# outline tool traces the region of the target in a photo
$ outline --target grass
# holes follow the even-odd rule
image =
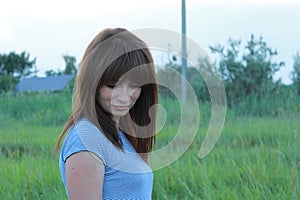
[[[0,134],[1,141],[0,142],[0,175],[1,179],[0,186],[0,199],[65,199],[65,195],[63,186],[60,180],[57,164],[57,160],[53,153],[53,146],[60,128],[56,127],[45,127],[34,125],[18,123],[13,123],[9,129],[9,127],[1,129]]]
[[[233,111],[229,109],[227,120],[220,138],[214,149],[204,159],[200,159],[198,155],[203,139],[207,130],[208,117],[204,117],[196,137],[191,146],[182,156],[169,166],[154,172],[154,182],[153,199],[251,199],[296,199],[300,197],[300,190],[298,189],[300,182],[299,174],[300,170],[300,116],[287,110],[286,115],[268,116],[239,116]],[[1,96],[0,105],[0,199],[16,200],[37,199],[67,199],[59,173],[57,156],[53,156],[53,150],[57,137],[70,110],[71,95],[67,93],[44,94],[36,94],[16,95],[12,94]],[[158,135],[156,148],[164,147],[173,137],[177,130],[177,103],[163,98],[162,102],[168,112],[167,126]],[[199,109],[206,113],[201,116],[209,116],[207,109]]]
[[[236,122],[227,122],[221,137],[213,151],[205,158],[201,160],[197,155],[202,142],[202,137],[197,137],[190,149],[182,157],[169,167],[155,172],[156,177],[154,193],[154,199],[293,199],[294,195],[294,186],[295,182],[299,183],[300,157],[298,151],[300,144],[299,136],[295,141],[294,133],[300,130],[300,119],[247,118]],[[295,194],[299,197],[300,193],[298,189]]]

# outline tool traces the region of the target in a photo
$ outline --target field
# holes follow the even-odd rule
[[[299,152],[300,144],[300,102],[298,98],[294,102],[292,110],[281,109],[280,115],[241,115],[229,108],[224,128],[216,146],[208,156],[203,159],[198,158],[199,150],[203,141],[209,119],[209,112],[205,109],[206,105],[203,105],[203,118],[198,132],[194,141],[189,149],[179,159],[169,166],[154,172],[154,182],[153,199],[273,199],[300,199],[300,156]],[[7,94],[1,96],[0,105],[0,199],[28,200],[39,199],[66,199],[65,193],[58,169],[58,158],[53,153],[55,143],[64,121],[71,110],[71,93],[24,94],[23,95]],[[157,148],[162,147],[172,139],[177,128],[175,119],[171,117],[170,122],[158,135],[157,142]],[[164,100],[162,104],[165,104],[169,112],[168,116],[175,116],[176,109],[171,108],[177,103],[170,100]]]

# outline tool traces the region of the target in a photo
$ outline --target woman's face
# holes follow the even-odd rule
[[[114,119],[117,123],[119,122],[119,118],[126,115],[129,111],[131,107],[132,108],[139,97],[141,92],[141,88],[134,84],[126,80],[119,83],[119,82],[115,85],[104,85],[104,86],[100,88],[100,103],[103,109],[109,112],[113,115]]]

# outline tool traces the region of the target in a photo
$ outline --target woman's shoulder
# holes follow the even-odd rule
[[[97,127],[88,119],[89,118],[84,117],[80,119],[79,120],[74,122],[74,124],[72,128],[74,128],[74,127],[78,129],[79,128],[83,129],[88,128],[93,128],[93,129]]]
[[[74,123],[74,124],[70,129],[64,141],[64,143],[62,147],[65,157],[66,158],[75,152],[84,151],[90,151],[95,153],[105,164],[109,157],[106,151],[107,149],[111,149],[111,145],[107,138],[103,135],[99,129],[89,120],[87,118],[83,118]]]
[[[82,143],[84,144],[89,143],[89,144],[97,141],[97,143],[102,142],[100,143],[105,143],[107,139],[106,138],[95,124],[92,123],[89,119],[84,117],[84,118],[81,119],[75,122],[71,128],[69,130],[64,141],[64,143]]]
[[[80,136],[83,135],[91,135],[95,134],[99,135],[103,135],[97,126],[90,121],[89,119],[84,117],[84,118],[81,119],[75,122],[71,128],[70,127],[69,134],[74,134],[74,133]]]

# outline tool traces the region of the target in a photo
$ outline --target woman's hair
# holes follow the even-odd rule
[[[68,130],[77,122],[84,117],[88,118],[93,124],[97,126],[108,139],[117,147],[122,149],[122,143],[119,137],[117,127],[113,119],[112,114],[104,110],[101,106],[99,100],[99,91],[102,86],[114,84],[125,78],[135,82],[141,86],[141,92],[139,98],[126,116],[120,118],[119,126],[132,144],[135,149],[146,162],[147,160],[147,154],[152,150],[155,140],[156,106],[158,99],[157,95],[158,89],[153,60],[152,56],[146,44],[136,36],[124,29],[117,28],[115,29],[105,29],[98,34],[89,45],[85,52],[76,77],[73,98],[73,112],[67,120],[57,141],[55,150],[58,150],[62,139]]]

